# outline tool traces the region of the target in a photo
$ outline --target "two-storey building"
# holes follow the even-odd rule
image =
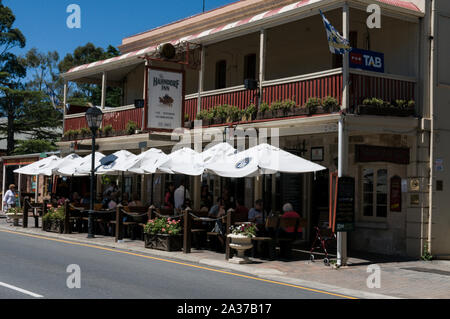
[[[102,86],[103,127],[111,126],[116,132],[98,139],[99,151],[107,154],[122,149],[138,153],[152,147],[160,148],[169,152],[176,142],[171,140],[169,130],[176,123],[179,127],[219,105],[227,104],[245,110],[251,105],[259,106],[259,113],[226,121],[207,120],[202,123],[202,136],[221,133],[225,128],[277,132],[277,142],[281,147],[327,167],[329,171],[318,174],[291,175],[277,174],[266,178],[264,188],[261,178],[248,178],[233,181],[233,193],[243,196],[248,207],[263,194],[271,194],[266,202],[278,211],[284,202],[290,202],[310,221],[306,231],[306,240],[313,235],[313,226],[328,218],[329,173],[339,169],[341,175],[355,178],[355,230],[348,233],[348,245],[350,249],[395,255],[421,256],[427,243],[433,255],[450,256],[450,215],[447,209],[450,179],[446,165],[450,152],[444,145],[448,133],[448,125],[445,120],[450,92],[450,64],[447,60],[450,48],[446,36],[450,30],[450,3],[442,0],[346,0],[244,0],[123,39],[120,46],[121,56],[76,67],[63,75],[66,82],[93,83]],[[165,78],[167,86],[181,80],[182,109],[155,114],[156,103],[177,104],[171,96],[151,96],[153,81],[158,76]],[[330,53],[320,10],[348,41],[355,50],[343,56]],[[323,108],[262,112],[267,106],[288,100],[301,107],[311,98],[322,98],[333,97],[338,101],[339,110]],[[172,177],[162,175],[152,179],[146,176],[128,177],[127,186],[130,192],[140,191],[147,200],[151,182],[156,184],[154,201],[160,202],[165,180]],[[65,115],[64,130],[69,132],[86,127],[83,108],[73,106]],[[211,175],[207,179],[191,178],[190,186],[194,195],[194,203],[199,203],[200,183],[208,183],[218,196],[221,180]],[[89,148],[90,138],[64,137],[60,145],[62,153]],[[107,87],[122,87],[122,108],[109,108],[105,104]],[[377,4],[381,10],[381,28],[369,28],[367,6]],[[376,101],[364,101],[373,97],[396,105],[396,100],[413,101],[408,106],[376,106]],[[126,130],[129,120],[137,124],[136,134],[119,133]],[[190,138],[200,131],[190,129],[178,135]],[[166,58],[173,54],[173,62]]]

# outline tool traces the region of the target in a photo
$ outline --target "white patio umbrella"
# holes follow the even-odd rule
[[[132,160],[130,162],[127,168],[127,171],[139,174],[153,174],[157,172],[160,166],[167,162],[170,158],[164,152],[156,148],[152,148],[147,151],[137,156]]]
[[[212,163],[219,161],[224,160],[230,156],[237,154],[238,151],[234,148],[228,143],[222,143],[216,144],[206,149],[201,153],[205,168],[206,169],[208,169],[209,164]]]
[[[269,174],[273,174],[277,172],[286,173],[301,173],[314,172],[327,169],[322,166],[268,144],[261,144],[245,151],[223,157],[222,160],[213,162],[208,165],[208,169],[218,175],[224,177],[234,177],[234,178]]]
[[[43,159],[23,167],[18,169],[14,170],[14,174],[15,173],[26,175],[34,175],[32,176],[38,175],[51,176],[52,174],[53,168],[62,160],[61,158],[54,155],[51,156]]]
[[[183,148],[168,155],[168,161],[163,164],[158,169],[167,173],[188,175],[191,176],[198,176],[203,174],[204,170],[204,165],[203,160],[201,154],[189,148]]]
[[[126,172],[131,162],[135,160],[137,156],[130,152],[125,150],[121,150],[112,154],[112,158],[116,157],[111,163],[106,165],[102,165],[96,170],[96,174],[101,175],[120,175]]]
[[[89,176],[91,169],[91,154],[74,161],[69,165],[62,167],[57,170],[58,174],[66,176]],[[97,152],[95,154],[95,168],[101,166],[100,160],[106,156],[101,153]]]
[[[81,157],[78,155],[74,153],[72,153],[61,159],[53,168],[52,174],[55,175],[59,175],[58,170],[61,168],[72,165],[77,162],[80,161]]]

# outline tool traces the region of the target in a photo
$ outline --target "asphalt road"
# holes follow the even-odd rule
[[[30,237],[0,231],[0,299],[30,298],[69,299],[107,299],[111,298],[130,299],[276,299],[340,298],[340,296],[270,282],[244,277],[237,273],[227,274],[215,271],[217,269],[189,263],[191,266],[177,263],[174,259],[165,261],[134,255],[114,249],[110,250],[99,247],[88,247],[78,244]],[[80,278],[81,288],[68,289],[66,281],[71,274],[67,272],[67,267],[73,264],[79,265],[81,274]]]

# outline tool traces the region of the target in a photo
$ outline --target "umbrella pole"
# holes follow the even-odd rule
[[[263,196],[263,222],[266,218],[265,214],[266,206],[266,176],[264,173],[263,178],[263,186],[262,184],[263,190],[262,194]]]
[[[151,196],[151,202],[150,200],[151,205],[154,205],[154,174],[152,174],[151,183],[151,192],[150,190],[151,194],[150,194]]]
[[[186,202],[186,197],[187,181],[187,175],[185,175],[184,190],[183,206],[185,206]]]
[[[123,198],[124,194],[124,173],[122,170],[121,183],[121,202],[123,202],[124,196]]]
[[[70,179],[70,193],[69,197],[72,196],[73,188],[73,173]]]

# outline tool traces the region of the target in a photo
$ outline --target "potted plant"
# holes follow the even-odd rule
[[[7,218],[13,220],[13,225],[15,226],[19,226],[18,221],[19,219],[23,218],[23,209],[19,207],[11,207],[13,208],[9,208],[6,214]]]
[[[263,103],[260,104],[259,109],[257,115],[257,119],[261,119],[270,118],[272,114],[270,107],[268,103],[263,102]],[[270,112],[270,116],[269,114]]]
[[[64,223],[65,215],[64,206],[60,206],[56,208],[50,208],[47,213],[43,216],[42,220],[43,224],[43,230],[47,232],[63,233],[64,231]]]
[[[284,112],[284,116],[292,116],[294,112],[293,110],[296,108],[296,104],[294,100],[290,99],[287,99],[282,102],[281,108]]]
[[[86,138],[91,137],[91,130],[89,129],[90,128],[84,127],[80,129],[80,134],[79,134],[81,138]]]
[[[114,132],[114,130],[111,124],[104,126],[102,130],[103,136],[105,137],[112,136],[112,135]]]
[[[209,112],[208,110],[201,110],[198,114],[197,112],[196,118],[197,120],[201,120],[203,126],[209,126],[209,120],[208,116]]]
[[[185,113],[184,116],[184,128],[191,129],[192,127],[192,122],[190,121],[190,117],[188,113]]]
[[[275,117],[283,117],[284,115],[283,103],[280,101],[276,101],[271,104],[270,109],[272,112],[272,116]]]
[[[321,102],[320,98],[314,97],[312,97],[308,99],[305,105],[306,108],[308,112],[308,115],[312,115],[317,113],[318,110],[321,106],[322,100]]]
[[[136,122],[130,120],[126,125],[126,131],[128,135],[132,135],[135,134],[138,128],[137,123],[134,123]]]
[[[257,229],[255,224],[249,223],[243,223],[243,224],[236,226],[230,228],[231,233],[226,236],[231,239],[230,247],[237,251],[237,256],[236,256],[229,260],[229,262],[241,264],[248,263],[251,261],[245,255],[245,251],[253,247],[252,243],[252,239],[256,236]]]
[[[250,121],[254,120],[254,119],[257,109],[255,104],[250,104],[246,109],[242,111],[242,121]]]
[[[339,110],[339,104],[336,98],[329,96],[325,97],[322,102],[323,106],[323,109],[325,113],[331,113],[338,112]]]
[[[239,121],[241,117],[241,111],[238,107],[234,106],[227,106],[226,109],[227,116],[226,121],[226,123],[230,123]]]
[[[158,218],[149,220],[147,224],[144,227],[144,234],[145,248],[161,250],[168,251],[177,251],[181,250],[183,244],[182,239],[181,231],[182,229],[179,220],[174,220],[170,218]]]

